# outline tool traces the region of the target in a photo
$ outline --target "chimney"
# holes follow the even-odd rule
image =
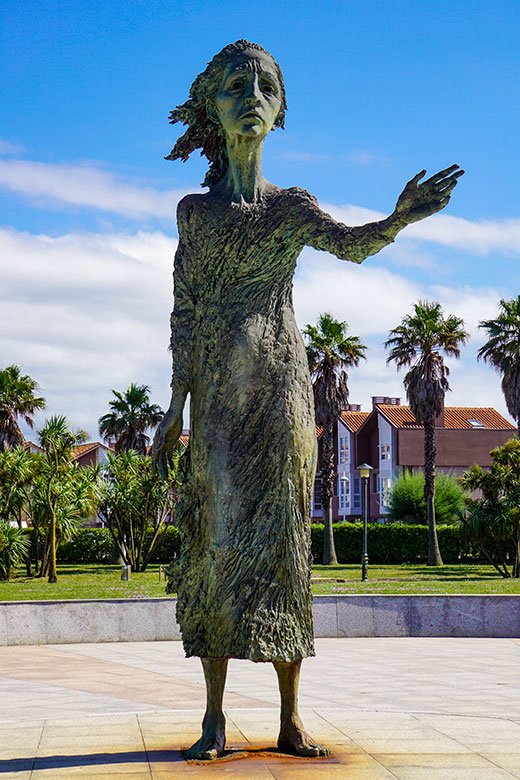
[[[372,406],[373,410],[378,404],[385,404],[390,405],[399,406],[401,401],[400,397],[376,396],[372,396]]]
[[[360,404],[356,404],[348,403],[344,411],[357,412],[361,411],[361,406]]]

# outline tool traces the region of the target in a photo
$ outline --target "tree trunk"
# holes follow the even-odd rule
[[[35,568],[36,576],[41,576],[40,569],[40,537],[38,528],[35,525],[34,529],[35,535]]]
[[[53,583],[57,582],[56,552],[56,516],[53,510],[51,515],[50,534],[49,559],[49,567],[48,582]]]
[[[333,532],[333,523],[332,500],[334,489],[335,472],[334,453],[334,432],[333,425],[329,425],[324,428],[323,434],[322,457],[323,461],[322,478],[322,502],[324,517],[323,556],[322,562],[325,565],[337,564],[337,558],[335,548]]]
[[[515,542],[515,557],[513,567],[513,575],[512,573],[513,578],[520,578],[520,535],[517,535]]]
[[[31,579],[32,576],[32,564],[30,555],[30,551],[24,556],[24,560],[26,568],[26,576]],[[23,528],[22,516],[19,512],[17,518],[17,523],[20,530],[24,529]]]
[[[424,493],[426,508],[428,527],[428,556],[427,565],[432,566],[444,565],[442,559],[438,542],[435,515],[435,465],[436,457],[435,434],[434,419],[424,424],[425,435],[424,446]]]

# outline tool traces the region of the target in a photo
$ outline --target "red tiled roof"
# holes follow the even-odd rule
[[[73,459],[77,459],[80,458],[87,453],[92,451],[100,447],[107,450],[110,450],[110,448],[103,444],[99,442],[91,442],[89,443],[81,444],[74,447]]]
[[[318,439],[322,436],[323,432],[323,427],[317,426],[316,424],[315,429],[316,436]]]
[[[370,414],[370,412],[352,411],[342,411],[340,415],[341,420],[347,427],[351,431],[355,433],[359,430]]]
[[[190,437],[189,433],[182,433],[179,438],[179,439],[185,448],[188,447]]]
[[[516,430],[515,426],[508,421],[494,409],[489,407],[446,407],[444,411],[444,419],[445,427],[451,429],[479,429],[480,426],[472,425],[468,420],[475,420],[480,423],[484,429],[505,430]],[[417,423],[409,406],[378,404],[377,407],[395,428],[417,428],[422,426]]]

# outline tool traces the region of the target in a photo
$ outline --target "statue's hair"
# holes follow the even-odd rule
[[[194,150],[201,148],[201,155],[206,156],[210,164],[202,186],[212,187],[225,175],[229,164],[224,133],[220,123],[215,118],[214,99],[221,86],[225,69],[231,59],[240,53],[250,49],[265,53],[273,60],[278,79],[281,95],[281,106],[273,127],[284,127],[285,113],[287,106],[283,76],[279,66],[270,53],[257,44],[241,39],[224,47],[208,64],[205,70],[197,76],[190,88],[189,98],[186,102],[170,112],[169,121],[173,124],[180,122],[189,127],[185,133],[179,138],[171,152],[165,159],[171,160],[180,159],[186,161]]]

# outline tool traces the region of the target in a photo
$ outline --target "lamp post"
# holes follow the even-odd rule
[[[363,536],[362,567],[362,581],[366,581],[368,576],[367,530],[368,526],[368,486],[370,474],[373,469],[369,464],[364,463],[357,467],[363,483]]]

